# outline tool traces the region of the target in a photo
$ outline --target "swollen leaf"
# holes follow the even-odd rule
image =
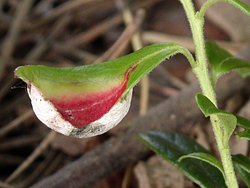
[[[222,75],[231,71],[235,70],[239,72],[243,77],[248,76],[250,73],[250,62],[237,58],[234,57],[228,52],[224,49],[218,46],[216,43],[209,41],[210,42],[206,42],[206,49],[209,62],[211,64],[212,72],[212,79],[214,83],[215,83],[218,78]]]
[[[218,122],[219,120],[222,125],[223,123],[224,130],[225,130],[227,134],[225,140],[226,142],[229,139],[233,132],[236,127],[237,123],[237,118],[232,114],[219,109],[205,96],[201,94],[197,94],[196,97],[196,101],[200,109],[206,117],[211,116],[218,117],[217,120]]]
[[[222,173],[218,169],[206,162],[191,158],[180,161],[177,160],[182,156],[197,152],[208,153],[204,148],[191,139],[183,135],[177,133],[163,132],[150,132],[146,133],[140,134],[140,137],[147,146],[148,146],[155,152],[174,165],[179,169],[189,178],[201,187],[208,188],[212,187],[217,188],[221,188],[226,187],[223,177]]]
[[[66,135],[70,135],[80,137],[87,137],[102,134],[118,124],[126,114],[129,108],[132,94],[132,88],[138,83],[140,79],[151,71],[164,60],[178,53],[182,53],[186,56],[193,66],[195,64],[192,56],[188,50],[176,44],[170,43],[164,43],[148,46],[138,51],[114,60],[99,64],[70,68],[59,68],[43,66],[26,66],[18,67],[15,72],[16,76],[26,82],[28,86],[28,92],[31,99],[33,108],[37,116],[44,124],[57,131]]]
[[[236,170],[239,174],[242,179],[247,185],[249,188],[250,184],[250,159],[245,156],[244,156],[240,154],[232,156],[233,161],[236,167]]]
[[[208,153],[196,152],[197,153],[192,153],[185,155],[181,156],[179,159],[179,161],[181,161],[185,159],[191,158],[198,159],[202,161],[206,162],[215,167],[219,170],[220,170],[223,175],[224,175],[224,173],[222,165],[214,156]]]

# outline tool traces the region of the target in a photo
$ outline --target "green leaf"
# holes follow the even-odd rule
[[[107,86],[114,85],[128,75],[128,83],[123,95],[124,96],[138,83],[140,79],[154,69],[159,64],[166,59],[178,53],[185,55],[192,65],[195,66],[195,62],[189,51],[179,45],[172,43],[161,43],[159,44],[155,44],[148,46],[128,55],[104,63],[71,68],[59,68],[36,65],[18,67],[15,72],[15,75],[27,83],[32,83],[41,90],[44,95],[53,96],[56,94],[61,95],[65,92],[76,92],[84,90],[97,90]]]
[[[245,3],[240,0],[224,0],[227,2],[233,5],[234,6],[239,9],[246,14],[250,16],[250,6],[249,5]]]
[[[236,116],[237,118],[237,124],[241,127],[246,128],[244,129],[249,129],[250,131],[250,120],[247,119],[241,116]]]
[[[233,161],[241,166],[241,168],[242,168],[247,172],[250,174],[250,159],[247,157],[243,155],[239,154],[235,155],[234,154],[232,158],[233,160]]]
[[[241,76],[245,77],[249,75],[250,73],[250,63],[247,61],[240,59],[232,57],[230,58],[228,58],[221,62],[219,66],[220,72],[217,73],[220,75],[221,75],[228,72],[235,70],[239,72],[241,75]]]
[[[238,71],[241,75],[241,76],[245,77],[249,75],[250,75],[250,63],[247,61],[237,58],[233,57],[230,53],[225,50],[217,45],[216,43],[209,41],[210,42],[206,42],[206,49],[209,62],[211,64],[212,70],[212,79],[215,84],[216,82],[216,80],[222,75],[229,72],[234,70]]]
[[[250,130],[243,130],[245,131],[237,132],[236,134],[238,137],[243,139],[250,140]]]
[[[198,159],[202,161],[206,162],[215,167],[219,170],[220,170],[223,175],[224,176],[225,176],[224,173],[222,165],[213,155],[207,153],[197,152],[196,153],[192,153],[185,155],[181,156],[179,159],[179,161],[181,161],[185,159],[190,158]]]
[[[245,118],[240,116],[236,116],[237,118],[237,124],[241,127],[245,129],[244,131],[238,132],[235,134],[240,138],[250,140],[250,122],[249,120]]]
[[[197,160],[192,158],[186,159],[180,162],[178,160],[181,156],[197,152],[208,153],[204,148],[191,139],[186,136],[177,133],[163,132],[149,132],[147,133],[140,134],[140,137],[147,146],[148,146],[155,152],[174,165],[179,169],[189,178],[201,187],[208,188],[212,187],[217,188],[221,188],[226,187],[223,177],[222,173],[218,169],[211,165],[206,162]]]
[[[236,168],[236,170],[239,174],[242,179],[247,185],[249,188],[250,186],[250,159],[245,156],[244,156],[240,154],[236,155],[233,155],[232,158]]]
[[[217,69],[217,67],[221,62],[230,57],[233,57],[229,52],[222,48],[218,46],[215,42],[209,41],[207,41],[206,44],[206,50],[209,62],[214,68],[215,69]]]
[[[196,97],[196,101],[200,109],[206,117],[211,116],[216,116],[219,118],[215,118],[222,124],[223,124],[224,130],[225,130],[227,135],[226,136],[225,141],[228,141],[233,132],[236,127],[237,123],[237,118],[232,114],[219,109],[205,96],[201,94],[197,94]]]
[[[240,165],[236,164],[235,165],[235,169],[237,173],[247,186],[248,187],[250,187],[250,174],[245,171],[245,170],[240,167]]]

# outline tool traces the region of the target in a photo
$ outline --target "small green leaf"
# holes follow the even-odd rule
[[[238,132],[235,134],[240,138],[250,140],[250,122],[249,120],[245,118],[240,116],[236,116],[237,118],[237,124],[241,127],[245,129],[244,131]]]
[[[250,131],[250,120],[247,119],[241,116],[236,116],[237,118],[237,124],[241,127],[246,128],[244,129],[249,129]]]
[[[236,170],[239,174],[242,179],[247,185],[249,188],[250,186],[250,159],[245,156],[244,156],[240,154],[236,155],[233,155],[232,158],[236,168]]]
[[[243,139],[250,140],[250,130],[243,130],[245,131],[237,132],[236,134],[238,137]]]
[[[221,72],[218,72],[218,75],[222,75],[222,74],[235,70],[237,71],[242,75],[240,76],[245,77],[249,75],[250,73],[250,63],[247,61],[240,59],[232,57],[226,59],[219,64],[219,68]]]
[[[185,155],[181,156],[179,159],[179,161],[181,161],[188,158],[192,158],[201,160],[208,163],[213,166],[217,168],[219,170],[220,170],[223,175],[224,176],[225,176],[224,173],[222,165],[213,155],[207,153],[197,152],[196,153],[192,153]]]
[[[241,75],[241,76],[245,77],[249,75],[250,73],[250,62],[237,58],[234,57],[228,52],[224,49],[218,46],[216,43],[209,41],[210,42],[206,42],[206,49],[209,62],[211,64],[212,70],[212,79],[215,84],[217,80],[221,75],[222,75],[229,72],[234,70],[238,71]]]
[[[206,50],[209,62],[214,68],[215,69],[217,69],[218,64],[219,64],[226,59],[230,57],[233,57],[229,52],[222,48],[218,46],[215,42],[209,41],[207,41],[206,44]]]
[[[237,164],[233,165],[235,166],[235,169],[237,173],[247,186],[248,187],[250,187],[250,174],[245,171],[245,170],[240,167],[241,166]]]
[[[246,14],[250,16],[250,6],[249,5],[245,3],[240,0],[224,0],[227,2],[233,5],[234,6],[239,9]]]
[[[197,94],[196,97],[196,101],[200,109],[206,117],[211,116],[216,116],[219,118],[216,118],[224,127],[227,134],[227,138],[225,138],[225,141],[229,141],[228,140],[236,127],[237,123],[237,118],[232,114],[219,109],[205,96],[201,94]]]
[[[243,155],[239,154],[235,155],[234,154],[232,158],[233,160],[233,161],[241,166],[241,168],[242,168],[247,172],[250,174],[250,159],[247,157]]]
[[[191,153],[198,153],[196,152],[209,153],[204,148],[191,139],[186,136],[182,135],[178,133],[162,132],[150,132],[146,133],[140,134],[140,137],[147,146],[148,146],[155,152],[174,165],[179,169],[189,178],[201,187],[206,188],[214,187],[215,188],[221,188],[226,187],[222,173],[218,169],[211,165],[206,162],[197,160],[192,158],[186,159],[180,162],[178,160],[181,156],[190,154]]]

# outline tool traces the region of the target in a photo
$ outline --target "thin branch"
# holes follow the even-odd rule
[[[12,121],[8,124],[4,126],[2,126],[4,127],[0,129],[0,138],[4,136],[8,133],[15,129],[19,126],[20,126],[22,122],[29,118],[33,116],[33,114],[34,114],[32,110],[31,109],[25,112],[20,116]]]
[[[2,61],[0,64],[0,78],[1,78],[5,67],[14,50],[15,45],[20,33],[21,29],[30,9],[33,2],[33,0],[24,0],[20,2],[19,3],[14,20],[13,21],[9,31],[2,47]]]
[[[33,48],[31,52],[27,55],[26,60],[37,60],[43,53],[43,52],[47,50],[49,45],[52,44],[55,39],[63,30],[68,24],[72,18],[73,17],[67,14],[60,19],[59,19],[55,25],[52,29],[48,37],[44,39],[44,38]]]
[[[54,138],[55,138],[56,132],[52,131],[49,132],[49,133],[40,144],[32,153],[15,171],[7,178],[5,182],[8,183],[9,183],[16,179],[22,172],[26,170],[33,161],[46,149]]]
[[[102,34],[106,32],[113,27],[121,23],[122,19],[121,16],[117,15],[115,16],[107,19],[93,27],[88,30],[74,36],[70,39],[63,43],[58,45],[64,45],[62,46],[68,47],[77,46],[89,43],[91,41]]]
[[[116,41],[101,57],[97,59],[94,63],[99,63],[104,61],[108,59],[113,59],[118,57],[128,44],[130,40],[133,36],[134,34],[139,28],[142,22],[144,17],[144,13],[140,11],[138,12],[137,13],[135,19],[134,18],[133,22],[129,23],[126,28],[120,36]]]
[[[142,38],[144,42],[148,44],[151,43],[168,42],[172,42],[180,44],[188,49],[193,52],[194,52],[194,45],[192,39],[189,37],[173,35],[170,35],[152,31],[144,31],[146,32],[142,32]],[[235,55],[236,54],[240,51],[244,49],[249,44],[245,43],[220,41],[216,41],[220,46],[226,49]]]
[[[75,10],[76,9],[78,9],[86,4],[92,3],[96,3],[104,0],[75,0],[73,1],[67,1],[58,7],[52,10],[45,16],[38,20],[33,21],[29,26],[29,28],[33,28],[38,27],[49,22],[58,17],[64,14],[66,14]]]

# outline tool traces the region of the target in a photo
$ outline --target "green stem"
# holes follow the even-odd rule
[[[208,8],[215,4],[219,2],[222,2],[226,0],[208,0],[201,6],[203,7],[201,7],[199,12],[197,12],[197,17],[202,18],[204,18],[206,12]]]
[[[217,106],[217,104],[215,92],[209,76],[207,58],[205,49],[204,30],[203,32],[204,20],[204,15],[207,8],[212,5],[215,1],[209,0],[203,9],[201,9],[202,11],[196,14],[192,0],[180,0],[183,6],[190,24],[196,51],[196,55],[197,67],[193,70],[197,77],[200,83],[203,94],[206,96]],[[211,121],[216,140],[220,154],[224,172],[225,174],[225,182],[229,188],[237,188],[238,186],[237,180],[235,174],[233,166],[229,147],[228,143],[228,139],[226,134],[222,123],[220,119],[217,115],[211,115]]]

